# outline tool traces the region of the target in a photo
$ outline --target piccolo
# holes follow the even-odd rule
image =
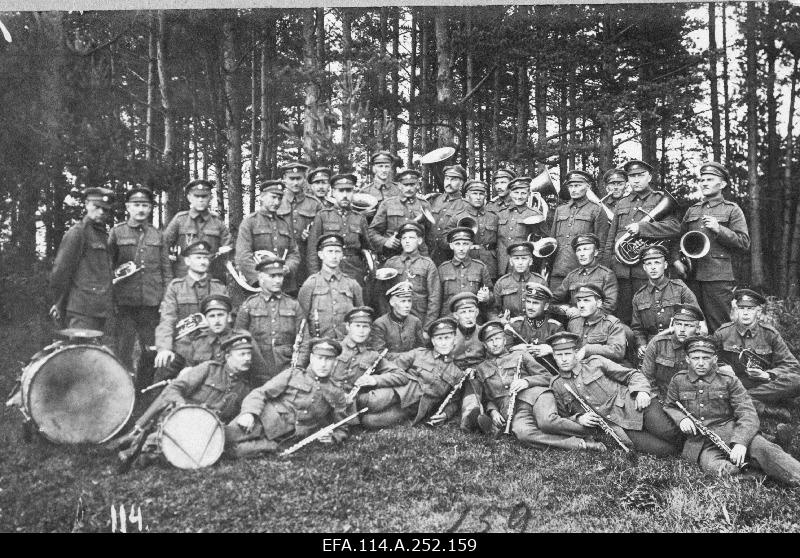
[[[332,432],[340,426],[352,420],[362,413],[368,411],[368,408],[364,408],[338,422],[322,428],[315,433],[303,439],[281,453],[280,456],[287,456],[316,440]]]

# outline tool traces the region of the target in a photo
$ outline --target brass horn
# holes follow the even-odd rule
[[[558,180],[554,178],[553,171],[546,169],[531,180],[530,193],[537,192],[542,196],[553,195],[558,196],[560,193],[560,184]]]
[[[703,258],[710,250],[711,244],[710,240],[706,234],[698,230],[686,232],[680,239],[680,249],[681,255],[680,260],[686,268],[687,276],[692,272],[693,266],[693,260]]]
[[[468,228],[472,230],[474,235],[477,235],[478,231],[478,224],[476,220],[472,217],[466,216],[458,220],[456,224],[457,227],[464,227]]]
[[[533,254],[538,258],[546,258],[554,254],[558,247],[558,243],[556,239],[552,237],[542,237],[540,240],[533,242]]]
[[[629,266],[635,265],[639,263],[639,257],[642,251],[654,245],[664,245],[664,241],[658,241],[648,242],[626,231],[626,232],[615,241],[614,250],[615,257],[619,262]],[[675,200],[668,192],[664,191],[664,196],[653,209],[642,218],[638,223],[646,223],[654,221],[656,218],[670,212],[675,205]]]

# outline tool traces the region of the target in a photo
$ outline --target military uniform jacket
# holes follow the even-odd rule
[[[349,209],[343,210],[333,207],[320,210],[314,219],[308,238],[306,257],[309,273],[315,273],[319,271],[321,263],[317,255],[317,241],[322,235],[334,233],[342,236],[345,241],[343,265],[343,271],[348,272],[344,267],[345,260],[348,264],[349,269],[354,273],[347,273],[356,279],[355,272],[363,276],[366,268],[362,259],[361,250],[371,248],[368,236],[366,217]]]
[[[221,347],[222,342],[232,331],[226,327],[222,332],[215,334],[209,329],[200,330],[189,335],[191,347],[187,354],[182,354],[186,360],[186,366],[194,366],[210,360],[214,360],[224,364],[225,354]],[[250,385],[260,385],[273,375],[269,373],[262,353],[258,346],[254,346],[252,350],[252,357],[250,370],[244,376]]]
[[[687,369],[686,355],[682,342],[678,340],[672,332],[661,332],[654,336],[647,345],[640,370],[645,376],[656,394],[665,402],[667,388],[674,375],[679,371]]]
[[[537,273],[529,271],[525,273],[520,274],[513,272],[504,275],[498,279],[494,286],[494,293],[495,315],[501,315],[505,310],[509,310],[512,317],[524,314],[523,296],[526,283],[533,281],[546,286],[547,282],[545,278]]]
[[[173,348],[173,337],[175,333],[175,326],[178,321],[192,314],[200,311],[200,301],[206,296],[213,294],[228,294],[226,287],[219,281],[208,276],[201,279],[196,279],[188,275],[175,279],[168,285],[159,309],[160,317],[159,323],[155,330],[155,341],[157,350],[174,350],[184,355],[190,342],[187,336],[177,342],[183,345],[183,349]]]
[[[404,198],[398,195],[386,198],[380,203],[368,229],[367,233],[374,249],[379,252],[387,253],[397,253],[384,248],[385,243],[404,223],[412,221],[422,213],[423,209],[431,210],[430,204],[425,200],[416,197]],[[424,237],[418,248],[420,253],[427,256],[430,252]],[[427,238],[431,225],[426,219],[421,225]]]
[[[631,326],[639,346],[645,346],[652,337],[670,326],[671,320],[675,312],[674,307],[679,304],[687,304],[698,305],[697,299],[690,289],[679,279],[670,279],[663,277],[655,285],[650,282],[642,287],[634,294],[632,303],[633,309]]]
[[[506,419],[510,397],[509,389],[516,373],[517,366],[521,357],[520,378],[526,380],[528,387],[517,393],[517,401],[524,401],[533,406],[544,388],[549,386],[551,377],[533,357],[524,351],[518,350],[510,352],[506,351],[497,356],[487,355],[486,359],[475,367],[475,380],[473,384],[477,386],[476,393],[483,404],[487,414],[494,410],[499,412]]]
[[[577,288],[590,283],[600,286],[604,294],[604,299],[601,306],[606,312],[613,314],[617,308],[618,290],[618,279],[611,269],[596,262],[587,266],[580,266],[574,269],[567,274],[561,284],[553,289],[554,301],[568,303],[572,302],[572,295]]]
[[[299,368],[289,368],[267,381],[264,385],[253,390],[243,400],[241,410],[241,414],[250,413],[259,418],[267,439],[272,440],[292,433],[297,437],[303,437],[312,433],[320,428],[342,420],[347,416],[346,394],[340,387],[328,378],[318,379],[312,371]],[[331,434],[338,442],[347,437],[347,425],[343,425]]]
[[[486,210],[494,213],[499,214],[503,210],[509,207],[509,199],[508,195],[504,197],[499,197],[493,201],[488,201],[486,205]]]
[[[535,319],[531,319],[526,316],[518,316],[511,319],[509,323],[514,330],[524,339],[527,344],[544,344],[546,339],[550,336],[565,329],[559,321],[545,316]],[[511,347],[523,343],[516,335],[505,333],[507,346]]]
[[[507,247],[511,244],[521,241],[525,241],[530,233],[535,233],[542,237],[547,236],[547,232],[544,221],[534,226],[527,226],[521,223],[522,220],[528,217],[541,214],[527,206],[509,206],[498,213],[498,244],[497,248],[498,274],[502,275],[506,273],[510,258],[507,253]]]
[[[141,270],[114,285],[115,302],[120,305],[154,307],[159,306],[167,286],[173,279],[172,269],[168,247],[163,240],[161,232],[148,223],[139,224],[132,220],[116,225],[109,234],[109,249],[114,269],[125,262],[134,262]]]
[[[278,257],[282,257],[286,253],[285,262],[291,274],[296,274],[300,263],[300,256],[293,232],[286,220],[274,213],[259,210],[245,217],[239,227],[236,243],[236,262],[239,270],[250,284],[257,284],[258,274],[255,269],[254,253],[259,250],[269,250]]]
[[[431,210],[434,216],[436,224],[429,233],[429,243],[431,248],[445,254],[449,249],[446,239],[447,227],[454,215],[463,211],[468,207],[467,203],[462,197],[460,192],[442,193],[436,195],[430,200]]]
[[[758,432],[760,424],[753,402],[741,382],[729,366],[722,366],[714,369],[702,378],[689,369],[678,372],[672,379],[668,387],[665,411],[677,425],[687,416],[675,406],[674,402],[679,401],[692,415],[717,434],[729,445],[738,444],[748,446]],[[682,453],[695,462],[704,448],[711,444],[705,437],[698,435],[687,439]]]
[[[188,245],[196,241],[203,240],[209,243],[211,254],[215,254],[221,246],[232,246],[232,239],[229,231],[223,220],[208,210],[201,213],[191,209],[178,212],[169,223],[163,233],[164,241],[167,247],[178,246],[182,252]],[[178,256],[173,267],[174,277],[181,277],[186,274],[187,268],[182,257]]]
[[[720,193],[717,197],[699,202],[689,207],[680,225],[680,235],[696,230],[703,232],[710,240],[710,249],[706,255],[693,261],[693,277],[700,281],[734,281],[732,262],[733,252],[739,251],[740,257],[750,249],[750,239],[747,225],[743,212],[736,203],[725,200]],[[720,231],[716,234],[704,227],[702,219],[704,215],[713,216],[719,221]],[[677,244],[672,251],[672,259],[677,261],[679,254]]]
[[[413,284],[412,303],[412,311],[422,322],[424,327],[439,317],[442,298],[442,288],[439,274],[435,264],[430,258],[421,255],[417,252],[412,254],[403,254],[392,257],[385,262],[384,266],[396,269],[399,273],[396,282],[408,280]]]
[[[477,232],[474,239],[474,245],[478,248],[473,248],[470,254],[485,264],[493,281],[499,274],[497,267],[497,239],[499,219],[496,213],[486,208],[477,209],[467,203],[463,210],[453,215],[449,223],[445,225],[445,230],[450,230],[457,226],[458,221],[466,216],[475,220],[477,224]]]
[[[373,364],[379,355],[378,351],[373,350],[366,344],[357,344],[347,335],[341,342],[342,352],[337,358],[331,376],[332,381],[340,386],[345,392],[349,392],[354,386],[355,380],[362,376]],[[391,362],[385,358],[381,358],[373,374],[399,373],[399,369]]]
[[[357,190],[360,193],[368,194],[377,198],[380,202],[392,197],[400,196],[399,184],[395,182],[382,183],[377,181],[374,181],[363,186]]]
[[[245,396],[251,388],[245,378],[229,369],[226,364],[211,360],[189,368],[185,368],[164,390],[161,396],[167,403],[203,405],[217,414],[222,421],[226,422],[234,418],[238,413],[240,405]]]
[[[261,292],[250,297],[243,302],[237,314],[235,325],[235,329],[245,329],[251,333],[261,352],[265,357],[270,372],[269,376],[273,376],[283,369],[291,362],[293,345],[300,330],[300,325],[304,316],[301,307],[297,300],[282,292],[276,293],[267,293]]]
[[[739,352],[746,348],[752,350],[770,364],[764,369],[775,374],[800,374],[800,365],[776,329],[766,324],[758,323],[746,328],[733,322],[729,322],[719,327],[714,335],[720,346],[720,350],[730,353],[735,352],[737,358]]]
[[[483,344],[478,337],[479,327],[472,328],[472,331],[465,331],[458,325],[455,340],[455,345],[452,354],[455,364],[462,370],[475,366],[486,358],[486,352]]]
[[[300,240],[301,234],[313,221],[316,216],[322,208],[320,202],[314,198],[301,193],[295,194],[287,190],[284,195],[277,211],[277,215],[284,219],[289,225],[298,243],[305,247],[305,241]]]
[[[372,349],[379,352],[386,348],[390,349],[385,358],[392,360],[399,354],[424,345],[425,341],[422,334],[423,329],[421,320],[412,314],[401,321],[390,311],[374,321],[368,344]]]
[[[396,356],[394,363],[401,371],[397,373],[388,373],[375,376],[377,383],[375,387],[393,387],[399,396],[402,409],[418,404],[418,412],[413,424],[417,424],[435,413],[443,401],[458,383],[464,373],[457,367],[450,355],[442,355],[429,348],[417,348]],[[456,414],[460,404],[460,396],[456,394],[445,409],[445,414],[449,419]]]
[[[113,307],[112,294],[112,279],[113,275],[108,247],[108,236],[104,225],[93,223],[87,216],[70,228],[64,236],[59,247],[50,277],[50,286],[57,304],[64,300],[66,304],[66,311],[90,317],[107,318],[111,316]]]
[[[592,317],[577,317],[570,320],[567,326],[567,331],[581,335],[586,356],[598,355],[616,361],[620,361],[624,359],[627,343],[622,322],[614,316],[599,310]]]
[[[307,316],[309,325],[313,331],[312,323],[314,319],[314,311],[318,310],[319,314],[320,336],[326,336],[331,335],[338,325],[343,323],[345,314],[354,307],[363,305],[363,294],[360,285],[352,278],[337,270],[333,272],[323,268],[322,270],[311,275],[302,285],[298,294],[298,301],[304,315]]]
[[[643,430],[643,412],[635,409],[635,394],[639,392],[651,393],[650,385],[642,374],[636,370],[622,366],[601,356],[594,356],[579,363],[568,377],[560,375],[552,379],[551,386],[556,399],[559,414],[571,418],[577,422],[577,417],[585,412],[578,401],[564,388],[565,381],[606,420],[626,429],[633,430]]]
[[[482,261],[467,257],[462,261],[452,260],[445,262],[439,266],[438,271],[442,286],[442,308],[441,315],[449,313],[447,309],[449,299],[454,295],[461,292],[470,292],[477,295],[478,290],[484,286],[491,290],[494,286],[487,267]],[[490,293],[490,298],[479,304],[483,307],[492,308],[493,301]]]
[[[614,258],[614,246],[616,239],[626,233],[625,228],[628,224],[639,223],[663,198],[664,194],[648,189],[645,193],[639,193],[633,192],[619,201],[615,209],[615,214],[610,226],[603,254],[607,262],[613,262],[611,266],[618,278],[629,279],[633,278],[642,279],[648,279],[641,265],[628,266],[620,263]],[[671,213],[666,216],[659,216],[656,221],[640,224],[638,237],[646,239],[667,239],[676,237],[680,225],[676,217]]]
[[[565,276],[579,265],[570,241],[579,235],[589,233],[595,233],[600,238],[600,249],[603,249],[608,232],[609,224],[606,214],[598,204],[584,198],[580,200],[572,200],[556,208],[550,236],[556,238],[558,247],[554,257],[551,275],[556,276]]]

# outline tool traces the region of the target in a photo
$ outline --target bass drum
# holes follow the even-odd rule
[[[160,424],[158,438],[160,450],[168,461],[177,468],[186,469],[196,469],[211,466],[219,459],[223,452],[225,441],[224,426],[215,413],[201,405],[193,405],[189,404],[178,407],[167,413]]]
[[[41,435],[51,441],[64,444],[99,443],[107,441],[122,429],[132,414],[135,400],[135,389],[132,378],[127,370],[110,350],[103,346],[79,344],[74,345],[62,344],[50,352],[37,355],[23,370],[21,380],[21,394],[23,409]]]

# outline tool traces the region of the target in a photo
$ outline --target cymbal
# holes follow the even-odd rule
[[[102,331],[79,328],[67,328],[54,332],[58,335],[72,339],[94,339],[102,337],[104,335]]]
[[[451,157],[456,151],[454,147],[442,147],[429,152],[420,158],[420,164],[432,164],[440,162],[445,160]]]

